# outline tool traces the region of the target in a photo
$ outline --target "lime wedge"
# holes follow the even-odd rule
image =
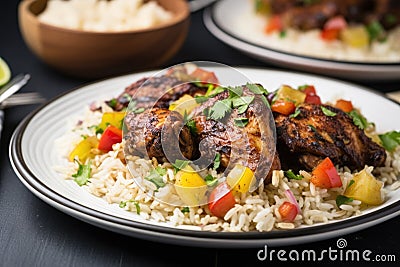
[[[0,86],[2,86],[8,82],[10,80],[11,76],[11,72],[9,67],[5,61],[0,57]]]

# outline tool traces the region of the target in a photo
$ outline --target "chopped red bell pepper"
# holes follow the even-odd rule
[[[330,19],[326,22],[322,31],[321,32],[321,37],[323,40],[330,41],[335,40],[339,38],[340,32],[343,29],[347,27],[347,23],[345,19],[341,16],[337,16]]]
[[[353,110],[354,109],[351,101],[343,100],[344,99],[340,99],[336,101],[335,107],[339,109],[340,109],[345,112],[349,112]]]
[[[298,211],[296,205],[287,201],[284,201],[278,209],[279,212],[283,221],[288,222],[293,222],[295,219],[298,213]]]
[[[338,173],[336,169],[331,160],[328,157],[318,164],[316,168],[312,171],[312,174],[311,181],[315,186],[323,188],[333,188],[342,186],[342,182]]]
[[[209,201],[208,206],[210,210],[213,215],[218,217],[223,218],[228,211],[232,208],[233,208],[236,202],[233,194],[229,186],[225,181],[214,188],[209,197]]]
[[[98,148],[100,150],[105,151],[107,152],[112,150],[112,145],[118,143],[122,142],[122,130],[121,130],[114,126],[110,125],[105,129],[99,141]]]
[[[295,112],[296,107],[294,103],[289,101],[286,101],[279,99],[278,100],[274,102],[271,106],[271,109],[272,111],[280,113],[284,115],[289,115]]]
[[[283,30],[283,25],[282,21],[281,16],[277,15],[273,15],[269,20],[265,28],[265,32],[268,34],[270,34],[276,31],[280,31],[279,32]]]

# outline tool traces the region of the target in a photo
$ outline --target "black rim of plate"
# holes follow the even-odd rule
[[[53,202],[86,215],[105,221],[133,228],[146,230],[154,232],[207,239],[212,238],[227,240],[251,240],[266,239],[270,240],[279,239],[296,238],[338,231],[348,228],[360,226],[386,217],[390,218],[395,213],[400,211],[400,199],[393,203],[370,213],[339,221],[288,230],[276,230],[269,232],[215,232],[192,230],[168,227],[159,225],[154,225],[135,221],[104,213],[78,203],[56,192],[45,184],[30,171],[23,157],[21,143],[25,131],[31,120],[36,116],[44,109],[60,100],[65,96],[84,88],[89,85],[98,83],[109,79],[104,79],[77,87],[58,96],[52,99],[34,111],[18,125],[12,137],[9,149],[10,155],[10,159],[14,162],[13,166],[18,174],[20,179],[24,179],[33,189]],[[308,76],[338,82],[356,87],[361,88],[368,92],[382,97],[391,102],[395,103],[400,106],[400,103],[388,98],[383,94],[358,85],[316,75],[306,75]],[[275,72],[273,70],[263,69],[263,70]],[[288,73],[297,73],[295,72],[285,71]],[[251,68],[256,70],[262,68]]]
[[[246,40],[239,36],[235,34],[224,29],[218,22],[216,18],[216,8],[225,0],[221,0],[223,1],[216,2],[210,7],[204,10],[204,18],[210,19],[211,21],[218,29],[220,31],[226,35],[239,41],[249,46],[255,47],[261,49],[293,57],[307,59],[323,63],[329,62],[330,63],[343,64],[348,65],[363,66],[386,67],[400,67],[400,62],[377,62],[373,61],[369,62],[353,61],[347,61],[316,57],[312,56],[298,54],[292,53],[286,51],[280,50],[257,44],[250,41]]]

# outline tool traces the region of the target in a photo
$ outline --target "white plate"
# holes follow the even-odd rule
[[[62,158],[55,148],[54,142],[68,130],[67,122],[68,118],[81,115],[85,107],[94,100],[107,100],[120,94],[125,87],[140,78],[153,74],[155,72],[147,72],[113,78],[87,85],[64,94],[46,104],[32,114],[20,124],[13,135],[10,146],[10,157],[13,168],[24,185],[37,196],[49,204],[64,212],[82,220],[100,227],[124,234],[156,241],[185,245],[215,247],[255,247],[267,244],[271,246],[303,243],[335,237],[366,228],[384,221],[400,214],[400,190],[391,193],[387,201],[381,206],[368,210],[362,215],[345,220],[284,231],[237,233],[220,232],[216,233],[185,229],[179,229],[165,224],[142,220],[134,213],[125,211],[116,205],[110,205],[104,200],[89,193],[72,181],[67,181],[51,167],[65,164],[66,159]],[[340,97],[352,100],[355,106],[360,107],[362,112],[372,121],[376,122],[378,131],[400,130],[400,120],[393,120],[392,117],[400,117],[400,106],[394,102],[381,95],[352,84],[320,77],[301,74],[260,69],[238,68],[238,70],[248,77],[251,81],[260,83],[271,90],[276,88],[283,83],[295,86],[307,83],[315,85],[323,101],[332,100]],[[210,68],[222,79],[227,80],[220,68]]]
[[[257,42],[254,36],[254,26],[249,26],[246,32],[246,28],[237,26],[243,15],[252,12],[252,2],[240,0],[220,0],[210,8],[205,10],[203,19],[206,26],[213,35],[228,45],[259,60],[264,62],[294,69],[322,74],[355,80],[371,81],[396,80],[400,80],[400,62],[394,63],[375,63],[349,62],[298,55],[277,50]]]

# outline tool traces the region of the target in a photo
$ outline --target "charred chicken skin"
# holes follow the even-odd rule
[[[238,114],[238,110],[234,110],[220,121],[208,118],[203,113],[204,110],[212,106],[218,101],[228,98],[229,94],[225,91],[210,99],[194,111],[193,117],[196,127],[197,136],[196,141],[199,145],[199,149],[202,158],[209,162],[212,160],[217,152],[221,155],[221,169],[226,169],[230,170],[236,164],[240,164],[249,168],[254,172],[257,179],[261,179],[268,178],[264,181],[269,182],[272,174],[272,170],[280,169],[280,163],[279,158],[276,152],[273,118],[268,116],[272,112],[266,112],[266,106],[256,95],[254,100],[243,114]],[[238,127],[235,123],[235,119],[245,118],[248,123],[243,127]],[[243,96],[247,96],[251,95],[249,91],[244,88]]]
[[[309,104],[301,104],[298,108],[300,112],[296,117],[285,116],[281,114],[275,114],[275,119],[278,142],[278,150],[285,163],[290,166],[283,166],[297,169],[301,167],[311,171],[323,158],[328,157],[336,164],[343,166],[347,166],[353,170],[361,170],[365,165],[374,166],[381,166],[385,163],[386,155],[385,150],[366,135],[363,130],[359,129],[353,122],[352,118],[343,111],[327,105],[322,105],[336,114],[335,116],[329,116],[325,115],[321,108],[321,105]]]

